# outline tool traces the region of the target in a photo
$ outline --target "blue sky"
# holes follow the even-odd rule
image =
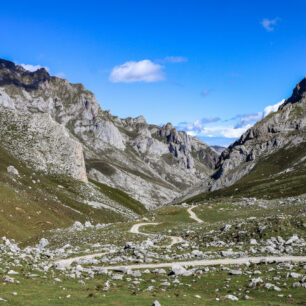
[[[121,117],[144,115],[149,123],[160,124],[171,122],[177,127],[201,138],[209,144],[228,145],[248,127],[263,116],[264,109],[270,105],[274,105],[290,95],[296,83],[305,76],[306,64],[306,0],[276,1],[183,1],[143,1],[58,1],[2,1],[0,8],[0,57],[22,64],[47,66],[51,74],[63,77],[74,83],[82,83],[95,94],[102,107]]]

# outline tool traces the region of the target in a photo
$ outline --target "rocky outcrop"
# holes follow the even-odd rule
[[[281,148],[295,146],[306,141],[306,77],[295,88],[291,97],[284,102],[279,108],[277,112],[272,113],[257,123],[243,134],[239,139],[223,151],[217,164],[217,171],[213,177],[215,181],[212,182],[210,189],[214,190],[225,186],[229,186],[250,172],[261,157],[267,156],[275,152]]]
[[[0,134],[1,144],[16,158],[24,162],[35,170],[51,174],[66,175],[83,182],[87,182],[87,177],[85,164],[82,147],[80,143],[72,138],[64,127],[53,120],[49,114],[21,114],[10,110],[0,105]]]
[[[171,124],[167,124],[162,127],[148,124],[143,117],[121,119],[112,115],[107,111],[103,111],[92,93],[88,91],[80,84],[71,84],[66,80],[51,76],[44,69],[40,69],[35,72],[30,72],[11,62],[0,60],[0,105],[16,113],[28,116],[34,116],[36,120],[52,120],[60,126],[63,134],[72,141],[80,143],[83,149],[88,176],[110,186],[124,190],[130,195],[150,207],[167,202],[180,195],[183,190],[208,179],[214,170],[219,155],[208,146],[199,140],[189,136],[184,132],[177,131]],[[57,154],[65,154],[63,145]],[[47,126],[37,130],[44,135],[44,130]],[[50,155],[46,160],[53,160]]]

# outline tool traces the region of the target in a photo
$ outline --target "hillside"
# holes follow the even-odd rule
[[[83,223],[90,221],[93,224],[125,221],[135,219],[139,214],[143,214],[146,210],[142,204],[131,198],[123,192],[104,185],[91,181],[86,184],[80,181],[64,175],[52,175],[35,172],[20,161],[15,158],[0,146],[0,201],[1,205],[0,212],[0,237],[4,236],[24,241],[44,232],[50,230],[62,227],[69,227],[76,221]],[[18,172],[8,170],[8,167],[15,168]]]

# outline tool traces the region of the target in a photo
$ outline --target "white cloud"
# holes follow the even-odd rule
[[[197,133],[194,131],[187,131],[186,133],[190,136],[195,137],[193,136],[197,136]]]
[[[112,71],[109,78],[111,82],[117,83],[119,82],[123,82],[127,83],[144,81],[142,82],[154,82],[161,81],[165,79],[164,74],[162,70],[164,68],[162,65],[156,64],[151,61],[146,59],[147,60],[142,60],[137,62],[131,61],[125,63],[119,66],[115,66]]]
[[[235,117],[238,118],[240,118],[238,122],[235,126],[235,128],[240,128],[245,126],[249,124],[253,124],[259,120],[263,118],[263,112],[258,112],[256,113],[252,113],[243,115],[239,115]]]
[[[275,26],[279,20],[279,18],[270,19],[266,18],[261,21],[261,25],[269,32],[273,31]]]
[[[45,68],[48,72],[49,70],[49,68],[48,67],[44,67],[40,65],[36,65],[24,64],[20,64],[20,66],[24,68],[26,70],[33,72],[38,70],[42,68]]]
[[[279,102],[274,105],[272,105],[265,107],[263,114],[263,117],[265,117],[272,112],[276,112],[278,110],[279,106],[283,104],[285,100],[284,98],[283,100]]]
[[[227,120],[222,120],[218,117],[210,118],[205,118],[191,122],[182,122],[175,127],[179,130],[186,131],[189,135],[198,137],[209,138],[214,138],[229,139],[238,138],[247,130],[251,127],[257,122],[269,114],[269,113],[277,111],[279,107],[286,100],[283,100],[273,105],[265,107],[264,112],[259,112],[247,114],[239,114],[232,118]]]
[[[236,128],[231,126],[212,126],[204,127],[201,131],[197,136],[210,137],[216,137],[235,138],[239,138],[247,129],[251,127],[251,125],[249,124],[245,126],[240,128]]]
[[[187,62],[188,60],[188,58],[181,56],[168,56],[166,57],[165,57],[164,61],[167,62],[176,63]]]

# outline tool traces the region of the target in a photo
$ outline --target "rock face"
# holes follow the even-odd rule
[[[51,174],[67,175],[84,182],[87,182],[86,170],[82,147],[80,143],[72,138],[64,127],[53,120],[49,114],[20,114],[12,111],[0,105],[0,130],[1,144],[11,152],[16,158],[21,160],[37,171],[41,171]]]
[[[142,202],[148,207],[168,202],[179,195],[183,190],[208,179],[214,170],[219,155],[208,146],[199,140],[189,136],[184,132],[179,132],[169,123],[162,127],[147,124],[143,117],[121,119],[101,109],[93,94],[85,89],[82,84],[71,84],[66,80],[50,76],[44,68],[31,73],[9,61],[0,60],[0,103],[3,123],[7,112],[11,122],[18,122],[16,135],[22,135],[21,139],[14,141],[13,147],[8,140],[8,132],[4,127],[1,137],[1,142],[7,139],[5,147],[11,150],[14,155],[36,166],[36,169],[57,173],[64,173],[86,182],[86,173],[82,157],[84,154],[87,174],[90,178],[116,188],[122,189],[136,199]],[[24,135],[21,131],[24,124],[26,127]],[[31,150],[27,152],[26,145],[31,145]]]
[[[306,78],[304,78],[295,88],[291,97],[282,104],[277,112],[272,113],[257,123],[243,134],[239,139],[223,151],[216,166],[218,170],[213,177],[214,181],[211,184],[210,190],[214,190],[231,185],[248,173],[255,166],[259,159],[275,152],[282,148],[289,148],[300,144],[306,141]]]

